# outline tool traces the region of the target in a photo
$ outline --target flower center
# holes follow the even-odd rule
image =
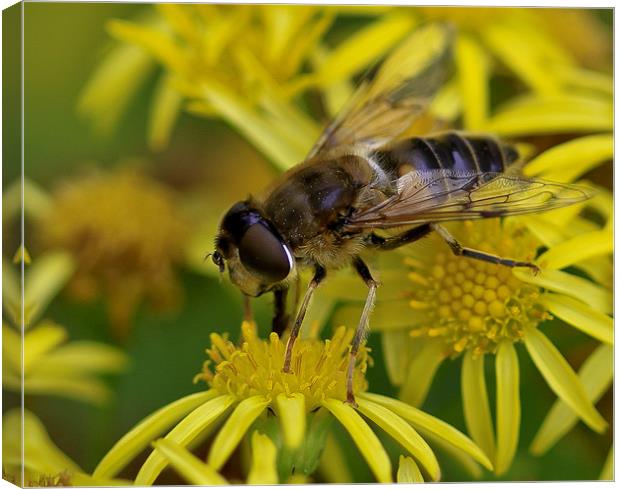
[[[211,334],[212,347],[206,351],[210,359],[205,362],[202,372],[196,376],[195,380],[204,380],[213,388],[222,393],[231,394],[240,399],[262,394],[271,400],[281,393],[289,394],[300,393],[306,397],[306,407],[309,412],[319,406],[322,400],[329,398],[346,399],[346,372],[349,356],[349,345],[354,332],[343,327],[338,328],[331,339],[323,341],[315,339],[298,339],[294,345],[290,374],[282,371],[286,343],[281,340],[276,333],[271,333],[268,340],[258,339],[254,323],[244,322],[242,326],[243,343],[240,348],[218,334]],[[366,391],[367,387],[365,372],[370,359],[366,348],[361,348],[354,374],[354,392]]]
[[[545,310],[536,303],[541,291],[536,287],[522,282],[514,276],[509,267],[453,255],[448,250],[432,252],[423,263],[408,257],[404,262],[412,269],[408,277],[415,285],[410,306],[424,315],[421,324],[411,331],[412,336],[442,337],[455,355],[469,348],[476,354],[494,351],[501,340],[520,341],[527,326],[535,326],[546,317]],[[533,260],[537,246],[532,237],[522,228],[502,225],[498,219],[474,225],[470,222],[460,223],[452,231],[462,244],[494,255],[522,260]],[[445,250],[445,244],[437,243],[433,250]]]

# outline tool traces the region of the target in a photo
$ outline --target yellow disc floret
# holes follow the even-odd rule
[[[197,375],[196,380],[204,380],[213,388],[224,394],[231,394],[240,399],[262,394],[271,400],[281,393],[289,394],[300,393],[305,397],[305,404],[308,412],[319,406],[324,399],[333,398],[346,400],[346,372],[349,356],[349,345],[354,331],[341,327],[337,328],[332,338],[324,341],[316,339],[298,339],[294,346],[290,374],[282,371],[286,342],[281,340],[276,333],[271,333],[268,340],[258,339],[254,323],[244,322],[242,326],[242,346],[238,347],[224,337],[215,333],[211,335],[212,348],[206,350],[210,359],[204,365],[203,372]],[[367,349],[361,348],[354,375],[354,393],[362,392],[367,389],[365,374],[369,359]]]
[[[539,289],[516,278],[509,267],[453,255],[437,237],[437,242],[426,258],[426,262],[421,261],[409,275],[414,285],[411,302],[418,314],[421,310],[425,316],[423,325],[412,330],[411,336],[441,337],[447,342],[451,354],[457,354],[467,349],[477,354],[494,351],[501,340],[520,341],[527,326],[534,326],[547,317],[544,311],[537,303],[540,293]],[[466,222],[455,225],[451,230],[462,245],[499,256],[528,261],[534,259],[537,246],[536,241],[523,229],[513,225],[505,225],[496,219],[476,223]],[[424,277],[426,284],[422,284],[418,277]],[[411,265],[411,261],[406,259],[406,264]]]

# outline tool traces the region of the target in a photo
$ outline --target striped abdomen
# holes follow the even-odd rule
[[[396,178],[412,170],[422,171],[443,169],[452,170],[459,173],[502,173],[518,158],[517,150],[489,136],[471,136],[453,132],[448,132],[429,137],[416,137],[398,142],[389,148],[377,151],[372,157],[390,177]]]

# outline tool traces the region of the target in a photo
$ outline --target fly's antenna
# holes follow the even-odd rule
[[[219,271],[220,275],[220,281],[221,281],[223,273],[225,272],[225,263],[224,259],[222,255],[219,251],[215,251],[211,253],[207,253],[204,257],[203,261],[205,261],[210,257],[211,257],[214,264],[218,266]]]

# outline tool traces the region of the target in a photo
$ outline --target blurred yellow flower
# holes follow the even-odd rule
[[[94,486],[127,485],[129,481],[117,479],[104,479],[92,477],[86,473],[60,449],[54,444],[42,423],[33,413],[27,410],[23,410],[23,419],[21,409],[13,409],[3,414],[2,428],[3,478],[19,486],[43,487],[48,486]],[[22,444],[22,428],[24,436]],[[22,468],[24,477],[22,481]]]
[[[19,279],[10,263],[3,263],[3,294],[5,313],[2,326],[2,353],[3,387],[13,392],[22,392],[26,395],[51,395],[65,397],[84,402],[100,404],[108,400],[111,394],[105,383],[97,377],[101,374],[116,373],[126,368],[127,357],[115,347],[92,341],[77,341],[67,342],[68,335],[65,328],[47,319],[40,319],[48,304],[65,284],[74,269],[72,259],[65,253],[51,252],[36,258],[26,270],[23,303],[25,313],[22,323],[21,310],[22,300]],[[24,247],[21,256],[29,254]]]
[[[60,249],[70,253],[76,263],[76,270],[69,284],[69,292],[77,299],[88,301],[100,295],[106,298],[110,321],[116,334],[122,338],[127,334],[135,308],[147,297],[154,307],[167,308],[175,305],[181,300],[182,291],[174,270],[174,266],[182,262],[184,241],[187,234],[187,227],[176,205],[175,197],[169,189],[144,175],[132,170],[123,169],[107,173],[102,172],[67,181],[55,192],[49,211],[37,222],[40,242],[48,249]]]
[[[392,482],[392,466],[387,453],[374,432],[360,414],[372,421],[397,442],[420,463],[423,471],[431,480],[437,480],[440,475],[438,463],[433,452],[416,430],[436,436],[488,468],[492,468],[487,458],[471,440],[449,425],[417,409],[394,399],[366,392],[367,385],[364,376],[367,362],[366,351],[362,352],[355,374],[356,408],[345,403],[347,354],[352,332],[340,327],[331,339],[324,342],[313,339],[300,340],[293,351],[292,373],[283,373],[281,369],[285,345],[274,332],[267,341],[257,338],[254,324],[244,323],[242,327],[243,342],[240,348],[216,334],[211,335],[213,347],[207,351],[215,365],[212,371],[208,361],[200,377],[211,385],[208,391],[190,395],[164,407],[137,425],[112,448],[95,469],[94,477],[111,477],[124,467],[142,449],[174,425],[163,439],[180,447],[195,443],[212,433],[217,422],[225,421],[214,437],[206,462],[213,471],[219,471],[249,430],[267,432],[278,448],[278,480],[287,480],[293,466],[301,475],[311,475],[315,469],[332,420],[337,420],[351,436],[378,481]],[[135,484],[151,485],[170,461],[160,449],[150,454],[137,475]]]
[[[26,396],[35,395],[52,395],[70,398],[79,401],[100,404],[110,399],[111,392],[104,382],[96,376],[101,374],[116,373],[124,369],[127,362],[126,356],[114,347],[91,341],[73,341],[66,344],[67,334],[65,328],[45,319],[27,331],[23,338],[23,347],[24,355],[22,364],[21,351],[22,339],[15,329],[4,323],[2,328],[3,378],[3,387],[13,392],[23,392]]]

